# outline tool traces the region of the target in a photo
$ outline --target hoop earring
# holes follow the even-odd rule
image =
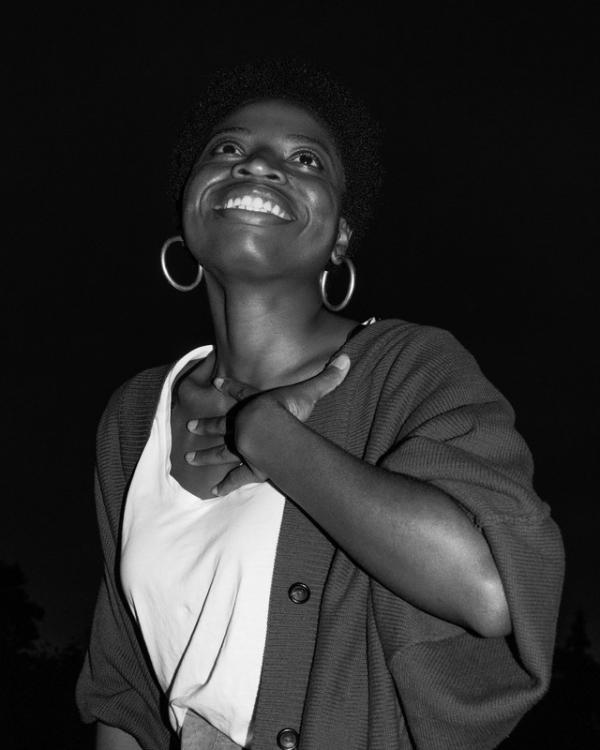
[[[171,286],[180,291],[185,292],[193,290],[201,281],[203,274],[203,267],[198,263],[198,273],[194,282],[188,285],[184,285],[180,284],[174,280],[167,269],[166,258],[167,250],[173,243],[178,242],[185,244],[182,236],[177,235],[168,239],[162,246],[160,254],[161,266],[163,274]]]
[[[333,260],[334,265],[341,265],[342,262],[345,262],[348,268],[349,276],[349,284],[348,289],[344,298],[341,302],[335,305],[331,303],[327,297],[326,288],[327,279],[329,274],[329,270],[323,270],[320,275],[319,282],[321,295],[324,306],[331,311],[336,312],[341,310],[347,306],[355,290],[356,278],[356,268],[353,262],[345,256],[337,260]]]

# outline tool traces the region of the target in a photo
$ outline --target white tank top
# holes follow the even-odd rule
[[[165,380],[149,438],[134,473],[126,500],[122,536],[121,579],[126,598],[139,625],[160,685],[168,697],[171,723],[175,731],[180,732],[188,709],[193,710],[242,747],[250,740],[251,721],[259,685],[266,634],[269,598],[276,550],[285,500],[269,483],[251,483],[221,498],[201,500],[183,488],[170,474],[171,433],[170,422],[172,386],[178,373],[190,361],[206,357],[213,347],[207,346],[192,350],[178,361]]]

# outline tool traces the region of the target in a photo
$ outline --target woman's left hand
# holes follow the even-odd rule
[[[350,359],[343,353],[329,363],[318,375],[301,382],[261,392],[254,387],[229,378],[216,378],[212,383],[221,393],[234,399],[237,404],[232,411],[233,425],[229,416],[215,420],[193,420],[188,423],[188,429],[196,435],[222,435],[224,442],[208,450],[198,451],[185,457],[189,464],[198,466],[230,463],[238,457],[244,459],[240,465],[232,469],[212,491],[214,495],[225,495],[248,483],[267,481],[268,475],[250,461],[248,455],[251,451],[243,448],[253,441],[249,436],[254,419],[262,419],[269,409],[282,407],[301,422],[306,422],[318,401],[341,384],[349,371]],[[226,446],[226,437],[228,433],[232,436],[234,444],[233,452]]]

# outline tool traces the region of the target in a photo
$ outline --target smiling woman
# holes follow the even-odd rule
[[[314,279],[327,263],[334,246],[336,258],[346,253],[350,237],[348,225],[340,211],[344,187],[344,170],[334,142],[325,127],[309,112],[284,100],[268,100],[246,104],[226,117],[197,159],[187,179],[183,200],[183,228],[187,245],[202,265],[212,270],[208,277],[239,275],[244,279],[256,273],[275,275],[289,288],[291,304],[296,296],[302,304],[306,302],[306,285],[314,291]],[[306,284],[297,284],[302,277]]]
[[[99,427],[96,498],[105,565],[88,653],[78,684],[78,701],[84,721],[98,721],[97,748],[256,748],[387,750],[399,748],[494,748],[547,688],[562,572],[562,546],[548,509],[532,492],[530,455],[514,428],[512,410],[450,333],[398,320],[358,322],[331,312],[323,276],[327,268],[347,261],[358,232],[363,233],[380,176],[374,126],[360,103],[326,76],[301,67],[272,66],[215,78],[179,145],[175,181],[183,241],[202,269],[214,328],[214,343],[193,349],[172,365],[140,373],[114,393]]]
[[[191,110],[174,151],[171,175],[171,192],[176,209],[175,220],[180,221],[184,187],[192,167],[211,136],[224,152],[235,153],[237,136],[245,135],[243,130],[225,131],[222,123],[242,104],[270,99],[298,105],[318,123],[318,131],[327,133],[324,139],[313,134],[313,140],[306,140],[311,133],[301,131],[286,133],[294,146],[295,160],[308,165],[311,157],[324,153],[329,159],[336,155],[348,168],[342,197],[343,205],[342,214],[353,228],[353,249],[357,248],[366,233],[372,210],[382,180],[382,166],[379,146],[381,130],[370,112],[358,98],[330,76],[303,63],[286,61],[261,64],[227,69],[209,78],[202,97]],[[233,144],[227,142],[227,135],[232,136]],[[327,153],[328,147],[337,153]]]

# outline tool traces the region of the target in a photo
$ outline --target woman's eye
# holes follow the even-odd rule
[[[229,141],[224,141],[219,143],[212,147],[211,151],[211,155],[223,154],[228,155],[236,155],[241,154],[241,149],[236,143]]]
[[[298,161],[301,165],[322,170],[323,168],[323,164],[321,160],[312,152],[307,150],[303,150],[298,152],[292,156],[292,160]]]

